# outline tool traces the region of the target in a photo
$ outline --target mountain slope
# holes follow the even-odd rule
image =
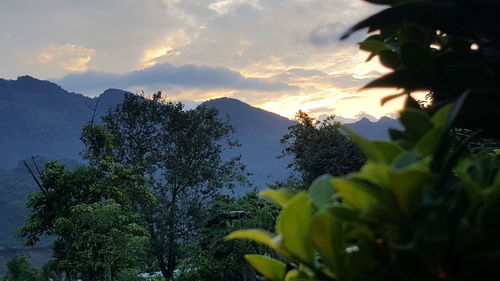
[[[273,113],[257,108],[251,106],[238,100],[230,98],[221,98],[202,103],[200,106],[212,107],[218,109],[221,120],[228,120],[231,125],[236,129],[235,136],[241,144],[241,147],[235,148],[231,155],[242,154],[242,162],[246,164],[249,171],[254,174],[251,178],[257,188],[262,189],[269,183],[287,178],[291,172],[286,168],[290,160],[288,157],[278,159],[282,148],[280,141],[281,137],[286,133],[289,126],[294,122],[285,118]]]
[[[80,141],[81,128],[94,117],[93,108],[97,108],[94,120],[99,121],[100,117],[123,100],[124,90],[110,89],[101,94],[99,98],[90,98],[79,94],[69,93],[54,83],[43,81],[25,75],[15,80],[0,80],[0,192],[3,196],[0,202],[0,247],[19,245],[15,239],[8,239],[15,234],[15,229],[23,224],[23,217],[25,213],[26,195],[37,190],[35,185],[23,166],[19,164],[20,160],[29,158],[34,155],[39,155],[47,159],[65,159],[74,166],[76,161],[82,162],[79,154],[83,149],[83,145]],[[222,120],[229,120],[236,130],[234,137],[240,141],[241,146],[225,154],[224,158],[242,154],[242,161],[247,167],[256,188],[260,189],[265,188],[266,184],[285,179],[291,172],[286,168],[290,158],[276,159],[281,153],[282,147],[279,141],[293,121],[280,116],[249,105],[235,99],[221,98],[208,101],[201,105],[217,108]],[[370,138],[387,138],[387,127],[398,127],[398,121],[386,118],[374,123],[363,119],[347,126],[364,136]],[[239,189],[239,193],[244,191]]]
[[[56,159],[64,158],[73,159],[80,159],[79,153],[82,149],[82,145],[79,139],[82,126],[92,119],[93,112],[89,107],[93,107],[97,100],[74,93],[69,93],[53,83],[36,79],[28,76],[24,76],[14,80],[0,80],[0,129],[0,152],[3,157],[0,163],[0,168],[13,168],[20,159],[25,159],[35,155],[42,155]],[[118,90],[114,90],[113,95],[104,93],[99,105],[100,115],[111,106],[121,102],[115,98]]]

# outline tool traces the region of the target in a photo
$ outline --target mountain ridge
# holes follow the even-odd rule
[[[110,109],[120,103],[127,92],[119,89],[108,89],[97,98],[91,98],[80,94],[69,92],[52,82],[39,80],[29,76],[23,76],[15,80],[0,79],[0,135],[0,177],[0,190],[5,196],[0,199],[0,223],[5,229],[0,231],[0,247],[21,246],[20,242],[14,239],[15,229],[23,224],[23,218],[27,211],[24,207],[26,203],[26,195],[36,190],[36,186],[19,161],[29,158],[34,155],[40,156],[44,161],[57,159],[73,166],[83,162],[80,156],[83,147],[80,137],[82,127],[95,116],[97,122]],[[242,144],[222,157],[241,155],[241,160],[253,175],[250,179],[254,182],[254,187],[260,189],[265,188],[267,184],[286,179],[292,173],[287,167],[291,157],[276,158],[283,153],[280,139],[295,122],[277,114],[255,107],[233,98],[219,98],[204,102],[199,106],[209,106],[218,109],[221,120],[228,120],[235,129],[234,137]],[[367,133],[371,134],[378,133],[396,120],[389,119],[380,123],[362,119],[356,123],[345,125],[366,137],[370,137]],[[237,195],[247,191],[242,188],[236,190]]]

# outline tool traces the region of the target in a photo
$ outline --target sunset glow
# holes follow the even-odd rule
[[[20,75],[32,75],[38,78],[52,80],[67,90],[94,97],[110,87],[142,92],[164,91],[171,99],[198,102],[224,96],[236,98],[255,106],[292,118],[299,109],[314,116],[334,114],[348,118],[355,118],[361,115],[370,115],[374,117],[391,116],[402,107],[402,99],[392,101],[384,106],[380,106],[380,97],[397,92],[392,90],[357,91],[365,84],[386,72],[377,60],[366,62],[367,54],[358,50],[357,43],[366,35],[361,32],[346,42],[339,41],[340,34],[363,17],[376,12],[377,7],[360,1],[300,0],[216,0],[204,1],[150,0],[144,1],[124,0],[72,2],[26,0],[22,1],[3,1],[0,5],[0,14],[5,21],[0,27],[0,46],[4,51],[0,55],[4,65],[0,70],[0,77],[14,79]],[[19,24],[18,18],[35,18]],[[27,1],[32,9],[25,9]]]

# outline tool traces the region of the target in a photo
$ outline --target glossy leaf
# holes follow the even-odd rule
[[[332,177],[329,175],[323,175],[316,179],[309,188],[309,197],[314,206],[319,209],[328,204],[332,203],[332,196],[335,192],[334,188],[331,185],[331,181]]]
[[[323,261],[336,276],[341,277],[344,275],[342,271],[342,262],[344,254],[342,227],[342,223],[326,212],[319,212],[312,218],[310,230],[310,236],[313,243],[320,256]]]
[[[296,195],[289,201],[280,214],[277,220],[277,231],[282,237],[285,248],[303,261],[309,263],[313,261],[313,254],[311,242],[309,238],[309,226],[312,214],[312,207],[306,194],[302,192]]]
[[[245,239],[249,240],[268,246],[268,247],[276,250],[279,249],[279,245],[274,239],[273,241],[274,236],[270,233],[266,231],[258,229],[249,229],[245,230],[239,230],[231,233],[225,237],[223,238],[226,240],[241,239]]]
[[[391,163],[396,156],[404,150],[397,145],[393,143],[383,141],[373,140],[367,140],[355,133],[351,130],[345,129],[351,136],[356,143],[363,152],[369,159],[375,162],[386,163]]]
[[[283,207],[288,201],[289,199],[293,197],[295,193],[293,191],[285,189],[278,189],[280,190],[272,189],[269,189],[259,192],[259,196],[266,198]]]
[[[332,184],[339,194],[343,200],[352,206],[356,209],[361,212],[368,212],[373,204],[374,200],[368,191],[362,187],[351,180],[339,178],[332,179]]]
[[[425,113],[420,110],[411,109],[407,109],[403,111],[400,117],[400,121],[406,129],[406,134],[411,137],[415,140],[417,140],[425,134],[432,128],[432,124],[429,118]]]
[[[360,49],[374,53],[378,53],[382,51],[390,50],[384,43],[379,41],[373,40],[367,40],[359,43]]]
[[[245,258],[257,271],[271,280],[276,281],[281,281],[285,279],[286,270],[286,266],[284,263],[266,256],[258,255],[245,255]]]

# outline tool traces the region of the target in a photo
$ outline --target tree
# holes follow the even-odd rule
[[[147,231],[138,223],[138,216],[125,211],[122,206],[112,201],[87,204],[82,203],[71,208],[69,217],[62,217],[57,219],[54,225],[54,234],[65,238],[65,241],[59,240],[54,244],[55,255],[59,268],[70,268],[79,274],[80,279],[89,281],[116,280],[118,275],[121,271],[133,269],[137,269],[138,261],[145,249],[148,241]]]
[[[367,0],[373,3],[391,6],[362,21],[347,32],[346,36],[359,29],[368,27],[370,32],[379,31],[360,44],[362,49],[371,51],[370,58],[378,56],[382,63],[394,70],[370,83],[366,87],[403,88],[402,94],[386,97],[384,101],[402,95],[407,95],[407,105],[399,118],[405,130],[391,130],[392,141],[369,141],[351,132],[356,143],[369,159],[359,172],[342,177],[323,176],[315,180],[308,191],[292,195],[275,189],[261,194],[283,207],[277,222],[277,235],[261,231],[238,231],[229,235],[227,239],[250,239],[266,245],[284,256],[288,263],[258,255],[248,255],[247,259],[258,271],[272,280],[445,280],[449,281],[472,280],[493,280],[499,273],[500,253],[498,211],[500,207],[500,155],[498,149],[478,151],[469,150],[467,145],[474,134],[467,133],[465,138],[455,140],[454,126],[482,129],[484,133],[498,136],[496,118],[486,115],[490,120],[479,120],[473,113],[482,116],[498,106],[499,42],[500,34],[495,26],[496,16],[500,11],[499,1],[453,1]],[[433,100],[431,113],[422,111],[409,94],[416,90],[429,90]]]
[[[449,130],[464,98],[453,107],[444,107],[431,118],[423,112],[412,110],[408,112],[410,121],[402,133],[407,134],[424,123],[430,126],[415,135],[417,142],[406,149],[401,143],[411,143],[414,139],[396,139],[390,142],[370,141],[353,134],[356,142],[368,157],[368,161],[359,172],[343,177],[323,176],[315,180],[307,192],[289,194],[282,190],[270,190],[261,194],[283,207],[276,223],[277,234],[254,230],[236,231],[229,235],[230,239],[242,238],[257,241],[273,249],[286,259],[288,263],[260,255],[246,255],[248,262],[258,271],[272,280],[431,280],[490,280],[499,273],[500,247],[497,237],[500,233],[500,225],[497,216],[500,205],[500,180],[499,155],[488,153],[472,154],[463,149],[455,150],[450,149]]]
[[[215,109],[203,107],[199,107],[193,110],[184,110],[181,103],[164,102],[159,91],[150,99],[130,94],[125,96],[124,102],[103,117],[104,124],[114,137],[113,159],[129,167],[141,167],[151,180],[151,187],[159,201],[157,208],[148,211],[147,218],[151,240],[151,254],[156,260],[158,266],[167,280],[171,280],[178,262],[182,245],[187,243],[196,234],[203,211],[212,197],[224,189],[230,189],[237,182],[246,183],[244,166],[240,164],[238,157],[226,160],[222,159],[221,152],[238,144],[230,136],[233,130],[231,126],[219,120]]]
[[[2,277],[0,276],[1,281],[44,281],[42,270],[32,267],[27,258],[22,256],[13,258],[13,259],[7,262],[7,267],[8,271],[6,276]]]
[[[236,198],[225,195],[216,196],[205,217],[202,228],[192,248],[186,254],[179,267],[181,274],[176,278],[180,281],[214,281],[219,280],[232,281],[247,280],[245,281],[255,280],[255,273],[242,257],[245,252],[254,252],[272,254],[268,249],[255,243],[244,241],[234,241],[227,243],[222,240],[228,232],[243,228],[261,228],[270,231],[274,231],[274,224],[279,209],[270,202],[259,200],[255,193],[249,193],[242,197]]]
[[[95,151],[104,151],[93,146],[107,147],[106,142],[87,142],[91,165],[87,167],[82,166],[67,171],[64,166],[55,162],[49,162],[42,171],[38,181],[40,192],[30,195],[27,206],[33,210],[27,217],[27,224],[18,230],[24,238],[27,245],[34,245],[43,235],[52,235],[56,237],[54,244],[54,254],[57,270],[66,272],[68,278],[84,278],[84,280],[115,280],[125,271],[138,266],[138,258],[147,245],[148,232],[140,225],[141,221],[138,211],[150,208],[155,204],[155,198],[149,191],[142,173],[111,162],[104,155],[92,153]],[[104,127],[95,127],[85,128],[82,139],[90,140],[103,138],[107,133]]]
[[[362,166],[366,159],[362,153],[356,146],[349,136],[340,131],[341,124],[335,121],[333,115],[323,120],[317,120],[308,116],[305,112],[299,111],[296,115],[296,119],[297,123],[289,127],[289,132],[282,137],[281,142],[284,146],[283,155],[289,154],[293,156],[293,162],[288,166],[292,167],[300,173],[304,188],[310,185],[314,179],[321,175],[328,173],[335,176],[341,176],[357,170]]]

